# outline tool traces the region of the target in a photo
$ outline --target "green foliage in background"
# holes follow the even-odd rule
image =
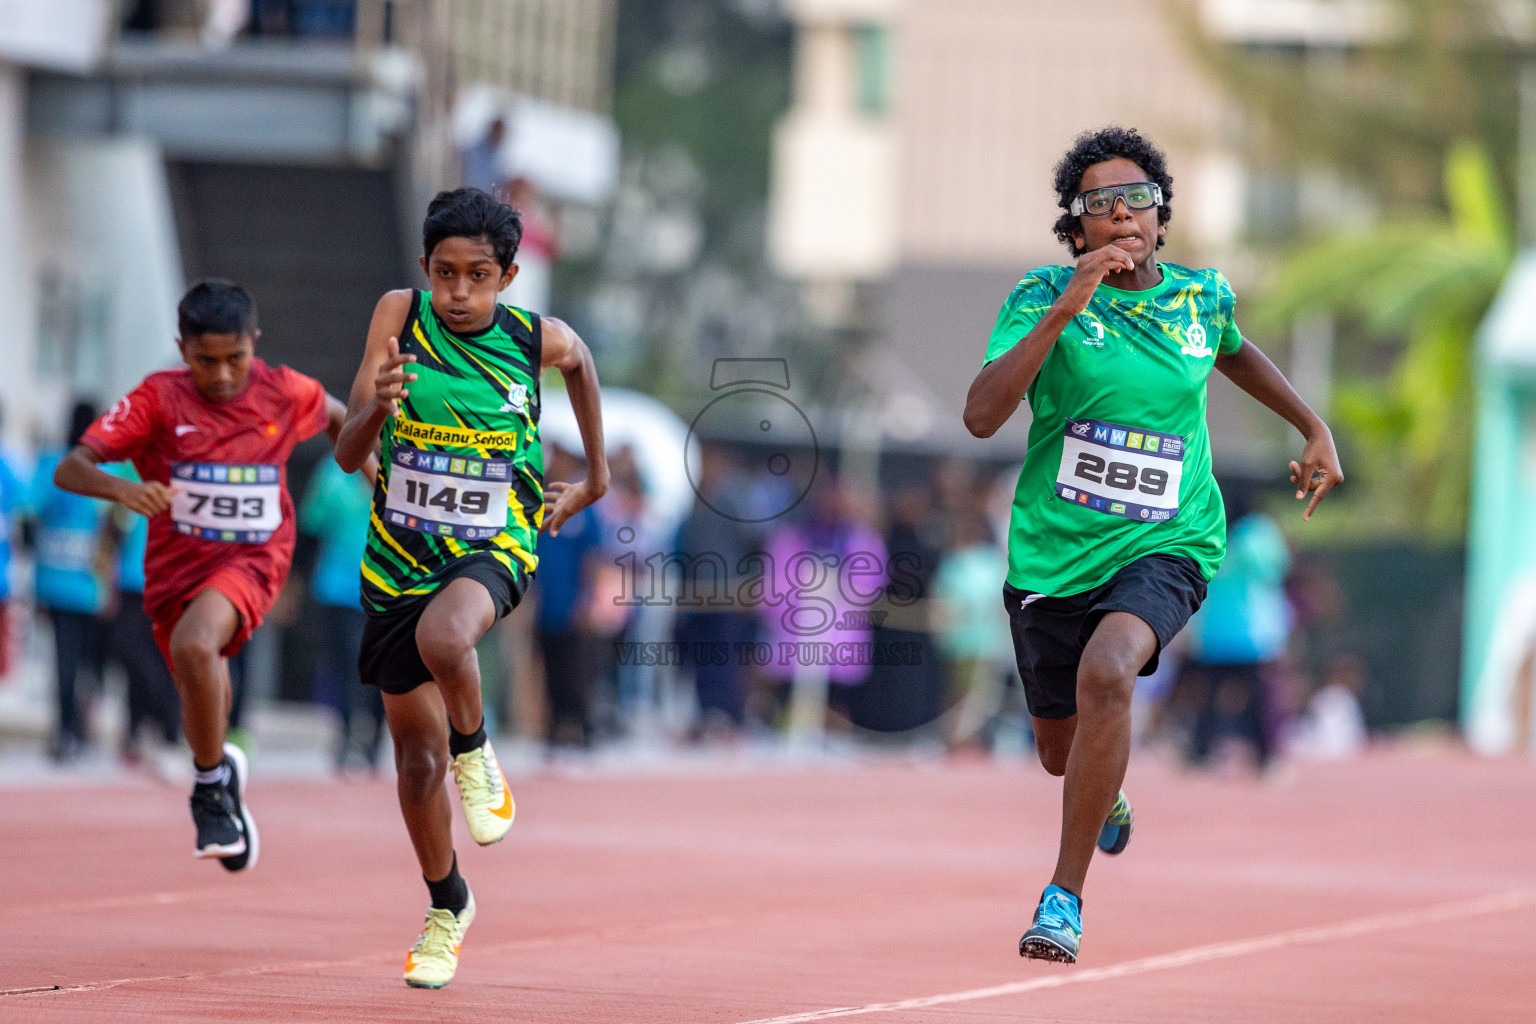
[[[1475,143],[1453,144],[1444,165],[1444,193],[1449,213],[1422,213],[1390,219],[1363,233],[1331,237],[1302,248],[1285,262],[1257,312],[1256,326],[1280,331],[1296,318],[1324,311],[1359,329],[1365,337],[1386,340],[1395,348],[1390,370],[1382,376],[1351,375],[1338,382],[1333,415],[1335,433],[1348,440],[1354,463],[1345,467],[1351,483],[1338,496],[1350,514],[1330,517],[1342,532],[1378,536],[1389,532],[1432,540],[1454,540],[1464,535],[1467,520],[1473,395],[1473,339],[1512,261],[1514,249],[1510,217],[1487,152]]]
[[[1440,175],[1446,153],[1460,140],[1475,140],[1486,150],[1506,192],[1513,192],[1516,161],[1519,69],[1530,59],[1517,43],[1521,23],[1536,24],[1536,3],[1531,0],[1378,0],[1371,6],[1384,12],[1382,33],[1359,46],[1228,46],[1199,32],[1198,3],[1178,2],[1190,39],[1227,94],[1258,122],[1243,141],[1249,157],[1283,166],[1326,166],[1367,188],[1385,204],[1444,205]]]
[[[1378,32],[1345,45],[1231,45],[1202,34],[1197,4],[1176,1],[1194,47],[1245,114],[1240,143],[1253,170],[1292,176],[1324,169],[1376,211],[1373,225],[1290,225],[1312,234],[1283,261],[1252,325],[1283,337],[1297,318],[1327,313],[1338,326],[1339,368],[1330,419],[1344,456],[1348,484],[1331,500],[1341,513],[1319,520],[1343,539],[1396,537],[1460,543],[1466,532],[1472,430],[1474,337],[1514,256],[1512,197],[1516,192],[1520,72],[1533,58],[1520,39],[1536,21],[1534,0],[1379,0]]]
[[[767,202],[772,127],[788,103],[791,34],[787,23],[776,17],[754,17],[748,5],[707,0],[620,0],[614,117],[628,150],[642,150],[668,144],[681,146],[699,167],[704,183],[703,209],[712,229],[720,230],[743,208]]]

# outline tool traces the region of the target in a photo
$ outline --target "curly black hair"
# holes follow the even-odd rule
[[[1113,125],[1081,134],[1055,167],[1053,186],[1057,192],[1059,208],[1069,211],[1073,199],[1079,194],[1082,177],[1090,166],[1117,157],[1125,158],[1135,163],[1162,189],[1163,203],[1158,209],[1158,224],[1167,224],[1171,218],[1171,202],[1173,195],[1173,179],[1167,168],[1164,153],[1134,129]],[[1074,257],[1082,256],[1087,250],[1077,246],[1072,234],[1081,230],[1080,218],[1065,211],[1056,221],[1053,229],[1056,237],[1068,247]],[[1155,247],[1161,248],[1166,240],[1159,236]]]

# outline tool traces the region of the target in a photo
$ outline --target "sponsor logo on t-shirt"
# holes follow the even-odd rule
[[[1181,346],[1181,353],[1198,358],[1216,355],[1215,351],[1207,346],[1207,333],[1204,326],[1194,321],[1186,330],[1187,345]]]
[[[175,427],[175,433],[178,438],[185,436],[187,434],[198,430],[197,425],[185,424],[180,424]]]

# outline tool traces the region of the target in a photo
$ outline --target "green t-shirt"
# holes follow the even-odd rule
[[[1235,353],[1243,341],[1234,320],[1235,294],[1221,273],[1161,263],[1162,283],[1140,292],[1099,285],[1086,309],[1063,330],[1026,395],[1034,415],[1025,462],[1016,490],[1010,524],[1008,582],[1016,588],[1063,597],[1093,588],[1136,559],[1158,552],[1192,557],[1208,580],[1218,570],[1225,552],[1225,522],[1220,493],[1213,477],[1206,421],[1206,382],[1217,354]],[[999,314],[985,355],[989,363],[1024,338],[1063,292],[1075,268],[1048,265],[1033,270],[1015,287]]]

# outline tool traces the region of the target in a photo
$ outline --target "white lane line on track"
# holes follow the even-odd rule
[[[1472,899],[1449,902],[1419,909],[1355,919],[1335,924],[1296,929],[1253,938],[1206,945],[1101,967],[1078,970],[1019,982],[891,1002],[827,1009],[752,1020],[741,1024],[802,1024],[842,1017],[920,1009],[933,1006],[974,1001],[1112,979],[1275,950],[1291,946],[1322,943],[1377,932],[1515,910],[1536,905],[1536,890],[1526,889]]]

